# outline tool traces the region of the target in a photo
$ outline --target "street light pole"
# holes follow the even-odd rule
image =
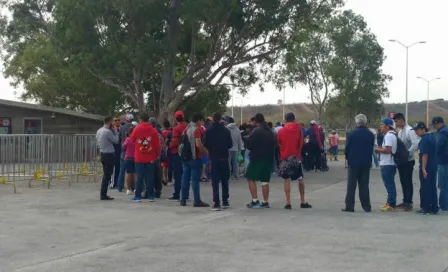
[[[397,40],[393,39],[391,39],[388,41],[400,44],[402,46],[406,49],[406,92],[405,117],[408,122],[408,72],[409,64],[408,66],[409,60],[408,53],[409,49],[415,45],[419,44],[423,44],[427,42],[425,41],[419,41],[409,45],[406,45]]]
[[[430,80],[428,80],[422,77],[417,77],[417,78],[422,80],[426,82],[427,84],[427,97],[426,114],[426,124],[429,125],[429,110],[430,92],[430,82],[441,79],[440,77],[434,78]]]

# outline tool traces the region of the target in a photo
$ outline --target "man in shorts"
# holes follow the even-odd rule
[[[299,182],[299,188],[301,204],[300,208],[311,208],[312,206],[305,201],[305,186],[303,178],[303,173],[301,163],[301,151],[303,144],[303,135],[301,126],[295,122],[295,117],[293,113],[287,113],[285,116],[286,123],[283,129],[279,130],[277,135],[277,139],[280,151],[280,163],[278,175],[285,180],[284,186],[286,198],[286,204],[284,208],[288,210],[292,208],[290,195],[291,191],[291,181],[298,180]]]
[[[276,143],[276,138],[274,132],[268,127],[262,114],[259,113],[255,115],[254,119],[256,127],[247,139],[246,143],[247,147],[250,151],[250,161],[247,169],[246,176],[253,201],[246,206],[249,208],[269,208],[269,204],[268,200],[269,196],[269,182],[271,177],[271,173]],[[263,201],[260,205],[257,195],[257,188],[256,181],[260,181],[262,184]]]

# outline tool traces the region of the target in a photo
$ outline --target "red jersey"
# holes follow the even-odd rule
[[[136,163],[148,163],[156,161],[159,158],[161,150],[159,135],[155,128],[151,124],[147,123],[141,123],[136,126],[132,133],[131,137],[135,142],[135,155],[134,159]]]
[[[187,125],[185,122],[181,122],[173,128],[171,141],[170,146],[170,147],[172,154],[178,154],[178,148],[180,144],[182,134],[183,134],[187,127]]]
[[[200,129],[196,129],[194,133],[194,138],[195,142],[194,143],[196,154],[196,159],[200,159],[202,158],[202,154],[200,150],[197,148],[196,143],[196,139],[198,138],[202,140],[202,128]],[[205,129],[204,130],[205,132]]]
[[[283,129],[279,130],[277,134],[278,144],[280,148],[280,159],[285,160],[291,156],[297,156],[298,160],[301,161],[301,152],[303,144],[303,136],[302,129],[300,125],[296,123],[287,123]]]

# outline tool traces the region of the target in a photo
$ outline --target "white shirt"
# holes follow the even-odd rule
[[[418,149],[419,140],[415,133],[410,126],[406,124],[405,127],[398,131],[398,137],[402,140],[409,152],[409,161],[411,161],[415,160],[414,155],[415,153]]]
[[[397,138],[393,132],[388,132],[384,137],[382,148],[391,147],[392,151],[392,153],[396,153],[397,147]],[[396,165],[394,160],[392,154],[387,154],[381,153],[380,156],[380,166]]]

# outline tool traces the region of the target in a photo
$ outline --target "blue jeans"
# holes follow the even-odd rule
[[[122,191],[124,187],[125,175],[125,162],[124,160],[125,152],[121,152],[120,161],[120,167],[117,187],[118,191]]]
[[[373,155],[373,160],[376,168],[377,167],[379,166],[379,156],[378,154],[374,152]]]
[[[438,165],[438,187],[440,191],[439,199],[439,203],[440,209],[444,211],[448,211],[448,165]]]
[[[135,163],[137,178],[137,186],[135,194],[135,197],[141,199],[141,196],[143,188],[143,182],[145,182],[147,194],[147,198],[150,199],[154,199],[154,181],[155,175],[154,177],[155,164],[153,163]]]
[[[428,175],[426,179],[423,177],[423,173],[421,169],[419,169],[420,187],[420,206],[425,212],[429,212],[438,213],[439,209],[437,201],[437,171],[432,171],[428,172]]]
[[[388,195],[387,199],[387,203],[391,205],[390,206],[395,208],[396,204],[396,199],[397,195],[395,182],[394,178],[397,170],[397,167],[394,165],[388,165],[384,166],[381,166],[381,173],[382,179]]]
[[[174,198],[179,200],[182,183],[183,170],[182,163],[182,158],[177,154],[172,154],[172,164],[174,179],[174,189],[173,198]]]
[[[192,160],[183,162],[182,186],[181,187],[182,191],[181,196],[181,200],[186,200],[189,198],[190,182],[191,180],[191,186],[193,191],[194,201],[196,203],[201,203],[200,192],[200,180],[202,172],[202,160]]]

